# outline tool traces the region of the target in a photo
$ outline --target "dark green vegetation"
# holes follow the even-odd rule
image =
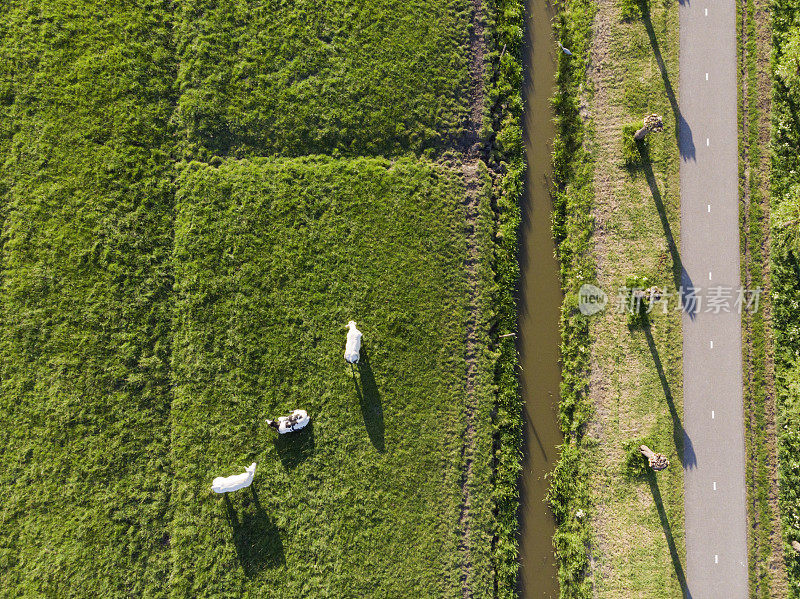
[[[463,596],[511,596],[516,579],[516,517],[521,425],[513,343],[498,339],[515,324],[516,246],[522,173],[520,81],[521,4],[512,0],[486,4],[483,85],[470,70],[471,3],[463,1],[262,4],[255,2],[179,4],[143,1],[133,5],[15,0],[0,15],[0,214],[3,223],[0,301],[0,470],[2,594],[10,596],[273,596],[278,584],[281,596]],[[262,420],[299,406],[309,408],[314,424],[295,438],[274,439]],[[253,460],[259,464],[253,488],[225,498],[210,494],[211,478],[239,472]],[[365,335],[362,365],[354,372],[343,365],[344,324],[355,318]],[[476,128],[467,102],[483,98],[481,157],[458,155]],[[321,151],[347,158],[297,157]],[[477,374],[468,381],[470,358]]]
[[[763,66],[768,60],[768,20],[764,15],[765,3],[760,0],[740,0],[737,4],[739,82],[739,166],[741,281],[745,289],[762,289],[757,310],[744,310],[742,314],[743,345],[744,405],[747,460],[746,465],[750,533],[748,537],[750,596],[765,598],[786,596],[785,571],[781,562],[781,534],[777,510],[775,388],[772,366],[772,342],[768,325],[772,310],[769,283],[769,211],[768,168],[769,116],[765,100],[769,87],[769,74]]]
[[[517,350],[513,338],[498,336],[517,330],[516,290],[519,278],[518,236],[521,220],[520,207],[525,169],[522,136],[522,68],[524,3],[519,0],[498,0],[490,4],[488,27],[494,32],[487,61],[491,66],[488,90],[489,122],[483,135],[496,137],[489,164],[500,162],[507,173],[498,178],[490,197],[484,193],[482,201],[483,222],[488,224],[492,205],[496,206],[496,215],[482,243],[481,253],[492,256],[493,272],[486,272],[483,288],[492,292],[483,297],[481,312],[486,321],[485,327],[491,331],[492,371],[497,390],[494,424],[495,459],[493,504],[497,527],[494,548],[494,566],[497,582],[496,596],[506,599],[517,597],[519,508],[519,482],[521,474],[522,444],[522,405],[519,390]]]
[[[641,128],[641,123],[630,123],[623,126],[621,132],[621,138],[622,158],[626,167],[631,168],[644,164],[647,160],[649,153],[649,144],[647,138],[640,141],[634,140],[634,134]]]
[[[588,395],[589,354],[586,350],[589,343],[589,322],[577,311],[577,293],[582,281],[594,281],[595,264],[590,245],[593,228],[591,209],[593,198],[593,161],[584,144],[587,131],[579,112],[580,94],[585,81],[585,72],[591,46],[591,28],[595,7],[588,0],[571,0],[562,5],[556,23],[558,40],[574,54],[573,58],[559,52],[556,95],[554,103],[557,131],[554,143],[554,205],[553,232],[561,268],[562,287],[565,295],[561,318],[561,335],[562,382],[560,392],[560,417],[564,440],[548,494],[548,502],[555,517],[557,529],[554,538],[561,597],[578,598],[591,597],[591,585],[585,577],[588,564],[587,547],[591,538],[587,519],[577,517],[578,509],[588,513],[589,503],[588,472],[589,464],[585,444],[585,427],[592,413],[592,407]]]
[[[775,380],[778,414],[780,507],[785,543],[784,549],[789,581],[789,597],[800,598],[800,556],[789,545],[790,541],[800,541],[800,360],[800,304],[797,299],[800,292],[800,247],[798,243],[800,195],[800,159],[796,148],[800,147],[800,90],[791,77],[798,57],[798,44],[793,42],[800,34],[800,3],[796,0],[773,0],[772,9],[774,87],[773,91],[771,235],[771,277],[775,343]]]
[[[471,3],[466,0],[373,0],[353,3],[331,0],[303,0],[279,4],[248,1],[223,2],[207,1],[178,1],[176,12],[176,43],[180,64],[178,83],[181,92],[176,115],[185,132],[188,154],[206,160],[209,154],[256,155],[272,154],[293,155],[339,152],[345,155],[371,155],[439,148],[463,132],[468,116],[469,54],[466,50]]]

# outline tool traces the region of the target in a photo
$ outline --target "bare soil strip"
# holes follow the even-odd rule
[[[478,338],[477,331],[480,321],[479,298],[479,278],[477,268],[479,253],[476,232],[479,210],[479,163],[482,159],[482,150],[479,140],[484,108],[484,52],[485,48],[482,0],[473,0],[472,19],[473,27],[470,34],[470,71],[471,75],[470,98],[470,115],[467,131],[458,144],[464,156],[462,170],[465,186],[465,214],[467,226],[467,258],[465,263],[469,288],[469,312],[466,334],[466,361],[467,365],[465,415],[466,420],[462,449],[461,495],[462,499],[459,521],[462,595],[466,599],[472,597],[470,585],[472,564],[471,529],[471,483],[473,475],[473,458],[475,450],[475,417],[477,406],[476,390]]]

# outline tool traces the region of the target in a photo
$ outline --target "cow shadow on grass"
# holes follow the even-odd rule
[[[359,377],[355,377],[355,372],[351,364],[351,372],[365,425],[370,440],[377,451],[381,453],[385,452],[385,429],[381,396],[375,380],[366,349],[362,348],[358,365]]]
[[[297,431],[279,435],[275,440],[275,447],[280,460],[284,468],[288,470],[294,469],[310,457],[314,455],[315,451],[315,445],[314,424],[311,420],[304,429]]]
[[[285,558],[284,549],[279,530],[274,520],[266,513],[261,504],[254,484],[250,484],[249,493],[242,493],[244,500],[239,514],[231,501],[229,494],[225,494],[226,517],[231,527],[238,561],[247,577],[252,578],[265,568],[273,568],[285,565]]]
[[[666,539],[676,575],[682,590],[684,599],[691,599],[691,595],[681,561],[674,539],[669,521],[666,513],[655,473],[648,469],[644,477],[648,482]]]

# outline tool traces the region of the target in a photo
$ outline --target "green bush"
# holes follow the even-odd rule
[[[645,326],[649,321],[649,312],[650,306],[647,298],[637,298],[633,296],[635,291],[643,291],[653,285],[647,276],[634,275],[626,278],[625,289],[626,296],[625,301],[627,318],[629,327],[638,327]]]
[[[800,185],[800,117],[797,110],[798,86],[791,86],[791,77],[786,65],[796,61],[788,56],[797,52],[800,30],[800,0],[773,0],[771,7],[773,34],[773,118],[771,151],[772,161],[771,170],[772,196],[770,269],[775,342],[775,380],[778,415],[778,432],[779,496],[790,599],[800,598],[800,562],[789,543],[800,538],[800,413],[800,301],[800,256],[797,245],[799,225],[795,222],[797,199],[796,191]]]
[[[648,13],[649,11],[649,5],[648,0],[619,0],[620,18],[624,21],[628,21],[639,18]]]
[[[640,141],[634,140],[634,135],[641,127],[636,124],[627,124],[622,127],[621,137],[622,155],[624,163],[628,166],[636,165],[642,162],[642,151],[645,147],[647,143],[647,139]]]
[[[642,438],[628,441],[623,445],[624,458],[622,466],[622,471],[625,476],[636,478],[646,475],[649,471],[648,459],[640,452],[639,447],[642,445],[652,446],[652,441],[648,438]]]

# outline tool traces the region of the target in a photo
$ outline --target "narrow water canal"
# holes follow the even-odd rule
[[[559,313],[562,299],[558,264],[554,256],[554,244],[551,234],[552,203],[550,195],[552,142],[555,131],[550,100],[553,94],[557,47],[551,24],[553,9],[547,0],[527,0],[527,41],[524,91],[526,110],[525,132],[528,172],[526,195],[523,201],[523,225],[520,258],[521,273],[518,347],[521,361],[521,391],[523,395],[525,425],[523,475],[521,486],[520,594],[523,599],[558,598],[558,587],[552,543],[554,524],[551,513],[544,503],[548,482],[544,475],[552,470],[557,459],[556,447],[562,439],[557,419],[560,375],[559,350]]]

